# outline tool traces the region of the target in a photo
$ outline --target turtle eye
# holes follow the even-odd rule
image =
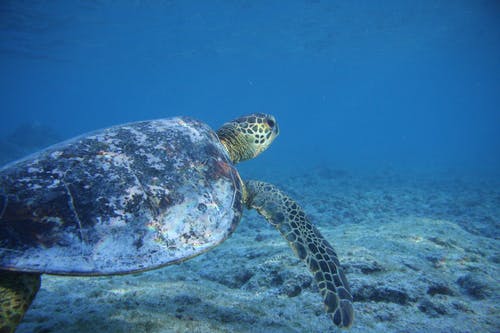
[[[272,128],[275,126],[275,122],[271,119],[268,118],[267,121],[267,123],[271,129]]]

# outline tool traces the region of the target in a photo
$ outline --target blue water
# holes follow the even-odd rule
[[[408,171],[452,171],[476,174],[499,173],[500,166],[500,3],[496,1],[258,1],[0,1],[0,133],[7,135],[23,122],[36,122],[50,126],[64,137],[123,122],[186,114],[204,120],[215,128],[230,118],[255,111],[275,114],[282,133],[269,152],[250,165],[281,168],[292,165],[306,169],[312,166],[327,165],[350,170],[394,169]]]

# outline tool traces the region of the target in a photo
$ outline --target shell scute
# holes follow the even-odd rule
[[[206,124],[187,118],[173,118],[133,123],[97,131],[48,148],[25,159],[9,164],[0,170],[0,267],[6,269],[47,273],[85,275],[116,274],[149,269],[181,261],[206,251],[222,242],[235,228],[241,216],[241,186],[237,172],[214,132]]]

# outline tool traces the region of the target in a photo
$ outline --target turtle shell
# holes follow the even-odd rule
[[[242,211],[242,191],[239,176],[215,132],[205,124],[189,118],[172,118],[126,124],[90,133],[50,147],[0,169],[0,268],[9,270],[72,275],[94,275],[117,274],[146,270],[178,262],[205,252],[225,240],[234,230],[240,219]]]

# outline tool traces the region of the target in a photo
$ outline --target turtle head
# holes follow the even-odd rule
[[[276,121],[273,116],[260,113],[256,113],[238,118],[223,125],[217,132],[218,137],[226,149],[233,163],[237,163],[241,161],[247,160],[255,157],[268,148],[268,147],[279,134],[279,129]]]

